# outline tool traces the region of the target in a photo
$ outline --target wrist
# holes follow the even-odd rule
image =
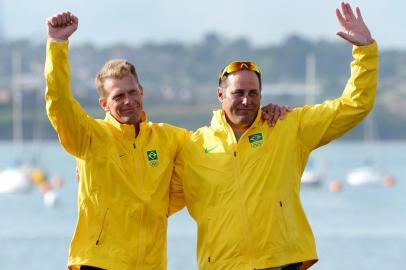
[[[48,41],[57,42],[64,42],[68,40],[67,38],[60,38],[52,37],[48,37]]]

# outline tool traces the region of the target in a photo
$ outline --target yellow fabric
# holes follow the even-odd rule
[[[167,265],[166,250],[166,235],[170,179],[172,175],[174,159],[188,135],[188,131],[165,124],[158,124],[147,122],[145,113],[141,124],[139,135],[135,137],[135,126],[119,124],[109,113],[104,120],[96,120],[87,114],[71,94],[70,85],[70,69],[68,61],[68,42],[48,42],[46,54],[45,76],[47,85],[46,96],[46,107],[49,119],[57,132],[61,143],[66,150],[76,157],[80,180],[78,188],[78,214],[77,227],[70,245],[68,266],[90,265],[110,270],[141,269],[165,270]],[[155,151],[153,155],[148,158],[148,151]]]
[[[171,198],[174,202],[171,212],[178,210],[186,203],[189,212],[198,225],[197,255],[199,270],[248,270],[275,267],[296,262],[304,262],[302,269],[307,269],[318,260],[314,237],[300,201],[300,180],[310,153],[314,149],[340,136],[358,123],[366,116],[373,106],[377,83],[378,54],[377,45],[374,43],[363,47],[354,47],[353,52],[354,60],[351,66],[352,74],[341,97],[318,105],[297,108],[289,113],[272,128],[266,123],[261,121],[259,113],[253,125],[243,134],[238,142],[226,120],[222,110],[215,111],[210,127],[203,127],[197,130],[181,151],[176,162],[174,177],[171,186]]]

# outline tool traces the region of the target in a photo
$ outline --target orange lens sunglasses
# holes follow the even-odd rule
[[[223,69],[219,75],[219,85],[226,78],[228,74],[245,69],[252,71],[257,73],[259,77],[261,77],[261,73],[259,67],[255,62],[247,61],[234,61],[230,63]]]

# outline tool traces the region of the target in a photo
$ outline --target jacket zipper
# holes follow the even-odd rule
[[[231,135],[232,133],[234,144],[233,150],[233,154],[235,161],[235,175],[237,186],[240,208],[239,206],[240,212],[240,217],[243,224],[242,225],[245,243],[244,248],[249,260],[250,268],[254,269],[254,258],[253,249],[250,243],[251,243],[250,238],[252,239],[251,234],[248,228],[247,222],[248,218],[244,212],[244,204],[242,200],[242,195],[243,195],[241,182],[240,171],[241,171],[240,166],[239,160],[237,156],[237,152],[238,144],[249,131],[253,127],[248,128],[240,137],[238,141],[235,136],[234,132],[230,126],[226,124],[226,128]]]
[[[144,267],[144,262],[145,244],[146,240],[145,239],[146,236],[144,222],[145,218],[144,215],[144,211],[143,206],[140,210],[139,216],[139,220],[134,221],[140,226],[140,228],[138,234],[138,239],[139,243],[138,248],[136,265],[136,269],[143,269]],[[135,161],[136,161],[134,165],[135,166],[135,170],[138,170],[137,162],[138,164],[137,157],[139,160],[139,162],[144,162],[143,160],[144,156],[137,150],[141,147],[136,147],[136,142],[134,141],[132,145],[133,149],[133,156]],[[138,178],[140,182],[140,187],[143,187],[143,179],[141,174]],[[140,133],[139,135],[136,137],[140,137]]]
[[[237,156],[237,152],[235,147],[234,150],[234,156],[236,165],[235,168],[236,168],[235,173],[238,189],[239,196],[240,210],[240,215],[242,223],[243,229],[245,231],[244,236],[245,244],[244,246],[246,250],[245,251],[248,256],[250,265],[251,265],[250,268],[254,269],[253,254],[253,250],[250,244],[253,241],[250,241],[251,235],[247,225],[247,221],[248,219],[245,212],[244,211],[244,204],[242,200],[242,195],[243,195],[241,182],[240,171],[240,165],[239,160]]]

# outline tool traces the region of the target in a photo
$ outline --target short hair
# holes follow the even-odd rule
[[[97,74],[95,80],[96,87],[98,91],[100,96],[105,96],[106,92],[104,85],[105,80],[111,78],[117,79],[121,79],[129,74],[133,75],[137,83],[139,84],[138,76],[134,65],[127,60],[119,59],[114,59],[107,61]]]
[[[229,75],[234,73],[236,72],[231,72],[233,73],[227,73],[224,75],[224,79],[221,79],[220,77],[219,81],[218,86],[222,88],[226,88],[228,85],[228,79]],[[262,79],[260,74],[256,72],[252,71],[253,72],[257,75],[259,82],[259,88],[261,91],[262,87]],[[245,70],[247,70],[246,68]]]

